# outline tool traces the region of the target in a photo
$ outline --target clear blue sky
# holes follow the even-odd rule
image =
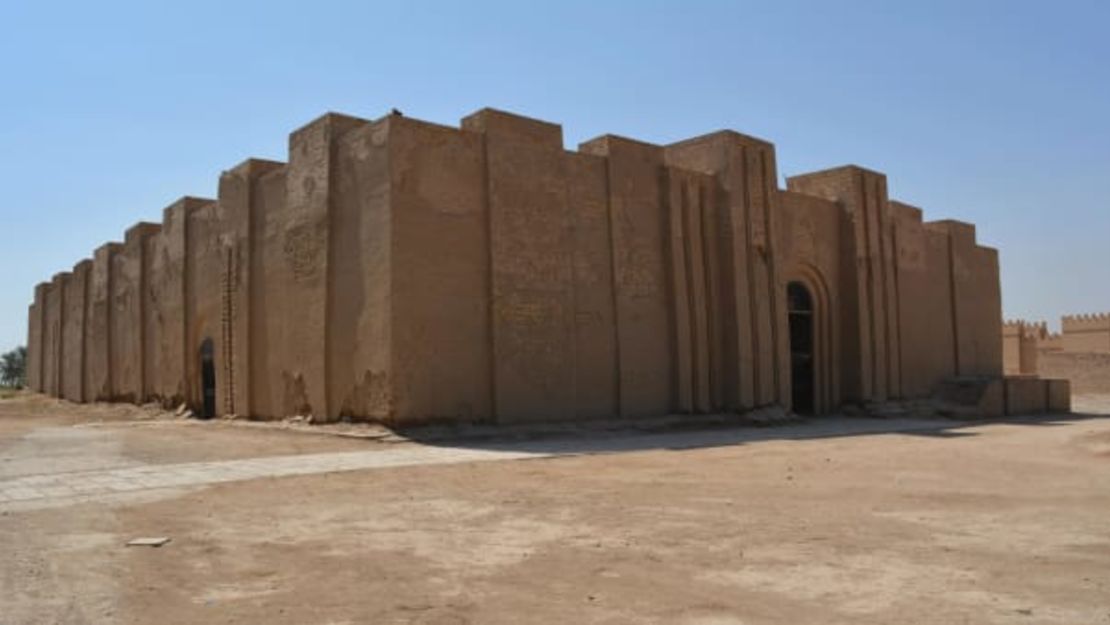
[[[138,220],[159,220],[161,208],[183,194],[214,196],[218,174],[250,155],[284,160],[287,133],[329,109],[374,118],[395,105],[410,116],[450,124],[480,107],[492,106],[563,124],[567,146],[609,132],[663,144],[725,127],[774,141],[784,176],[851,162],[888,173],[891,196],[924,207],[927,218],[956,218],[977,223],[981,242],[1000,247],[1005,315],[1054,319],[1062,313],[1110,309],[1110,2],[1092,2],[580,2],[240,2],[185,2],[7,2],[0,6],[0,251],[0,350],[25,342],[27,309],[36,283],[73,264]]]

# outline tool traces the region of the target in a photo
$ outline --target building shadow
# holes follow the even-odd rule
[[[837,415],[815,417],[778,423],[756,425],[740,417],[720,415],[672,417],[642,421],[609,421],[572,424],[429,426],[398,430],[398,434],[416,443],[438,447],[533,453],[540,455],[586,455],[658,450],[683,450],[733,446],[766,441],[798,441],[865,436],[893,435],[952,439],[978,436],[980,427],[994,425],[1010,425],[1032,427],[1054,427],[1086,420],[1107,419],[1110,415],[1090,413],[1045,414],[972,421],[935,418],[874,418]]]

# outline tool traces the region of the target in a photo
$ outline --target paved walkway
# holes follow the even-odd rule
[[[525,451],[469,449],[413,446],[382,450],[295,455],[219,461],[172,464],[33,475],[0,481],[0,510],[7,504],[64,498],[74,499],[74,503],[101,498],[106,495],[152,489],[187,487],[271,477],[279,477],[405,466],[513,459],[549,455]]]
[[[943,421],[903,419],[891,420],[827,418],[796,425],[770,428],[739,428],[654,432],[601,432],[561,438],[455,442],[453,447],[422,444],[384,445],[361,451],[274,456],[244,459],[168,464],[118,464],[118,455],[111,448],[120,444],[110,432],[89,433],[72,428],[44,428],[27,436],[14,448],[9,448],[0,460],[0,508],[54,506],[109,499],[122,494],[160,489],[197,487],[212,484],[255,479],[410,466],[506,460],[655,449],[679,449],[737,445],[765,440],[802,439],[887,433],[923,434],[975,426]],[[72,453],[56,453],[68,448]]]

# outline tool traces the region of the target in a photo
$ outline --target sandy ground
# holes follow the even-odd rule
[[[0,401],[0,481],[72,474],[105,469],[358,452],[407,453],[417,464],[132,492],[98,500],[0,503],[0,624],[98,623],[125,624],[246,623],[288,624],[645,623],[704,625],[783,623],[1042,623],[1110,625],[1110,418],[1110,396],[1076,398],[1081,414],[978,425],[874,420],[864,433],[857,421],[835,418],[785,427],[606,435],[607,443],[583,439],[439,442],[432,446],[225,423],[199,424],[136,408],[75,406],[34,396]],[[444,448],[557,450],[529,459],[467,461],[448,465],[418,464],[422,456],[443,455]],[[136,536],[168,536],[173,541],[159,549],[123,546]]]

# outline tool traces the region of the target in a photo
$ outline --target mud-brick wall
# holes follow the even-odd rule
[[[674,257],[671,253],[672,224],[662,150],[656,146],[608,137],[583,148],[588,154],[567,154],[558,126],[486,109],[464,120],[460,130],[394,117],[370,124],[347,119],[341,131],[330,116],[293,134],[288,177],[296,174],[310,183],[288,181],[285,211],[302,232],[312,222],[324,251],[316,251],[312,236],[297,234],[297,245],[281,245],[282,259],[308,262],[296,283],[288,270],[277,270],[273,294],[292,284],[299,302],[323,301],[328,416],[389,418],[396,421],[493,418],[500,421],[667,413],[676,408]],[[718,197],[704,190],[713,179],[692,174],[686,196],[678,196],[676,214],[695,222],[713,217]],[[312,396],[305,358],[280,356],[275,361],[303,371],[283,370],[280,382],[287,397]],[[321,311],[300,309],[291,317],[305,317],[298,330],[314,341],[313,322]],[[700,292],[704,343],[709,341],[709,291]],[[712,397],[714,374],[699,370],[703,394]],[[321,273],[326,277],[326,296],[308,297]],[[310,194],[294,202],[294,188],[319,191],[326,186],[323,198]],[[682,250],[680,256],[697,256],[702,269],[704,250]],[[702,271],[699,284],[720,271]],[[303,253],[291,259],[288,254],[304,245]],[[681,294],[683,304],[696,293]],[[307,261],[321,257],[325,266]]]
[[[351,123],[348,132],[334,138],[332,202],[330,220],[332,257],[328,319],[327,354],[329,375],[326,388],[333,416],[356,419],[372,418],[389,422],[393,418],[391,328],[390,318],[393,307],[391,241],[394,225],[389,210],[390,182],[389,176],[391,135],[394,125],[385,120],[372,124]],[[449,315],[449,310],[433,309],[425,313]],[[442,256],[449,258],[457,251],[452,245]],[[428,186],[426,182],[413,182],[422,189]],[[465,204],[465,195],[458,203]]]
[[[1064,316],[1061,321],[1062,333],[1062,346],[1065,351],[1074,352],[1110,352],[1110,314],[1105,313],[1101,314],[1071,315]]]
[[[742,410],[773,403],[788,404],[790,396],[788,342],[779,253],[776,249],[779,214],[779,198],[774,147],[769,143],[728,130],[666,146],[667,163],[688,170],[712,175],[717,183],[715,217],[718,254],[716,258],[706,257],[705,270],[709,275],[716,274],[719,282],[706,285],[719,287],[719,297],[710,308],[721,321],[721,350],[719,358],[723,409]],[[711,351],[711,368],[717,360]]]
[[[389,322],[391,361],[389,393],[397,419],[491,417],[499,421],[653,414],[702,409],[724,400],[731,383],[724,374],[724,349],[713,349],[723,333],[723,259],[733,251],[721,241],[732,233],[721,213],[733,210],[711,174],[666,168],[661,147],[608,136],[583,145],[581,154],[564,152],[559,126],[486,109],[464,120],[460,130],[390,118],[387,129],[362,128],[345,137],[339,161],[341,182],[350,167],[373,167],[374,133],[388,133],[390,177],[389,210],[392,313]],[[764,377],[772,390],[776,373],[771,368]],[[363,205],[362,217],[375,214],[373,205]],[[686,243],[681,233],[698,233]],[[763,339],[772,352],[774,339]],[[747,196],[735,199],[743,207]]]
[[[568,202],[566,162],[563,156],[561,129],[555,125],[489,112],[481,112],[463,121],[464,128],[480,133],[484,143],[486,206],[488,213],[494,392],[494,410],[500,420],[549,419],[574,415],[575,325],[571,209]],[[481,189],[482,171],[476,169],[474,181]]]
[[[949,244],[947,233],[926,228],[922,220],[922,211],[915,207],[891,201],[891,210],[895,225],[895,238],[897,249],[897,263],[903,391],[907,397],[918,397],[929,394],[937,382],[956,373],[955,341]]]
[[[164,396],[161,391],[162,383],[161,332],[163,315],[156,297],[162,294],[163,286],[157,283],[156,267],[162,268],[162,261],[158,258],[163,251],[161,227],[158,232],[142,239],[143,304],[141,324],[142,338],[142,353],[141,366],[142,384],[141,395],[144,402],[164,402]]]
[[[174,221],[169,208],[163,211],[162,231],[158,235],[149,237],[145,241],[144,257],[147,264],[147,306],[144,317],[145,351],[143,364],[144,370],[145,394],[148,400],[173,406],[175,393],[169,381],[174,367],[165,343],[173,331],[171,317],[177,317],[179,327],[184,328],[180,313],[174,314],[174,308],[181,309],[180,262],[174,272],[170,267],[168,242],[174,238]],[[177,280],[176,289],[171,286],[176,273]],[[178,402],[184,396],[178,393]],[[180,371],[180,365],[175,370]],[[171,386],[168,392],[166,386]]]
[[[281,166],[263,174],[253,181],[251,193],[252,210],[250,257],[251,274],[250,285],[250,369],[249,378],[250,414],[257,416],[278,417],[291,414],[285,410],[283,379],[284,364],[281,358],[284,353],[284,308],[295,304],[278,286],[280,282],[276,263],[281,262],[285,228],[282,220],[286,185],[286,168]]]
[[[222,412],[246,415],[256,414],[258,409],[252,404],[252,369],[256,366],[254,361],[255,343],[261,338],[257,330],[260,316],[269,313],[266,309],[256,309],[255,297],[263,296],[265,267],[261,255],[254,247],[263,245],[265,240],[256,237],[265,218],[259,180],[264,176],[282,167],[283,163],[250,159],[221,174],[218,202],[224,265],[221,281],[221,323],[223,351],[217,365],[223,378],[223,399],[217,398]]]
[[[45,309],[46,305],[45,298],[47,287],[46,283],[41,283],[35,286],[34,299],[29,311],[27,378],[29,388],[40,393],[45,391],[44,367],[45,355],[43,346]]]
[[[663,152],[661,147],[613,136],[606,136],[581,144],[580,151],[605,158],[609,215],[615,336],[618,414],[622,416],[640,416],[666,413],[675,409],[676,383],[673,367],[674,337],[669,301],[670,291],[667,254],[668,216],[664,205],[663,182]]]
[[[86,259],[76,265],[64,287],[64,323],[62,331],[63,350],[66,356],[62,364],[62,396],[66,399],[77,402],[86,401],[84,386],[84,366],[86,357],[85,332],[88,288],[92,263]]]
[[[977,245],[973,226],[951,221],[922,223],[920,209],[887,199],[885,176],[852,166],[790,178],[788,184],[791,190],[836,201],[847,211],[845,248],[842,256],[840,290],[842,295],[840,335],[843,347],[840,358],[845,399],[881,400],[890,397],[912,397],[928,394],[937,382],[950,375],[999,375],[1002,369],[1001,320],[997,251]]]
[[[950,261],[949,265],[952,289],[952,313],[955,336],[956,375],[1000,375],[1002,371],[1002,317],[998,259],[997,250],[977,245],[974,225],[962,222],[947,220],[926,224],[930,228],[947,233]]]
[[[267,381],[274,394],[280,394],[280,414],[310,414],[322,420],[333,414],[328,403],[327,378],[328,320],[330,238],[334,233],[330,225],[334,183],[332,176],[338,136],[366,122],[355,118],[329,114],[292,133],[289,140],[289,162],[285,169],[285,201],[271,210],[267,207],[266,220],[272,219],[282,230],[275,241],[265,240],[266,271],[273,271],[271,294],[284,299],[269,309],[275,318],[280,345],[271,344],[273,367],[278,377]]]
[[[374,306],[386,299],[393,305],[360,315],[355,335],[368,340],[351,372],[356,377],[338,391],[363,402],[371,414],[387,410],[395,420],[432,419],[483,420],[492,415],[491,361],[494,345],[491,340],[490,275],[489,220],[487,211],[482,136],[402,118],[389,118],[371,128],[360,129],[349,148],[350,174],[359,170],[365,195],[353,205],[361,209],[360,237],[366,271],[360,290]],[[388,365],[373,353],[380,348],[390,353]],[[376,232],[386,226],[388,240]],[[378,316],[383,309],[389,317]]]
[[[190,197],[184,197],[163,210],[162,231],[147,239],[147,264],[149,271],[147,294],[148,306],[145,316],[146,339],[148,357],[144,362],[146,390],[151,399],[172,407],[180,404],[190,397],[188,380],[186,376],[187,362],[193,354],[186,354],[187,311],[186,306],[186,284],[189,213],[212,204],[212,200]]]
[[[265,213],[264,235],[251,241],[265,260],[263,296],[272,299],[259,331],[281,340],[266,343],[265,394],[281,414],[310,413],[319,420],[376,418],[388,421],[486,418],[491,414],[489,281],[483,150],[479,135],[393,116],[372,124],[355,118],[328,114],[291,135],[289,165],[284,169],[285,193],[282,202],[262,190]]]
[[[1008,375],[1017,374],[1021,372],[1021,346],[1025,323],[1020,321],[1013,322],[1004,322],[1002,330],[1003,364],[1004,372]]]
[[[1039,352],[1049,336],[1044,322],[1029,322],[1024,320],[1004,321],[1002,327],[1002,363],[1004,373],[1008,375],[1027,374],[1036,374],[1038,370],[1038,360]]]
[[[612,230],[609,211],[608,160],[594,155],[564,152],[567,180],[567,201],[570,208],[571,230],[571,259],[573,275],[574,359],[573,391],[575,416],[584,419],[603,417],[619,414],[620,405],[614,280],[613,282]]]
[[[956,373],[988,372],[998,368],[997,257],[957,227],[923,227],[918,213],[902,219],[887,205],[885,177],[853,166],[791,179],[810,199],[779,192],[773,145],[728,131],[664,147],[608,136],[584,143],[576,154],[564,151],[558,125],[486,109],[449,128],[392,115],[373,123],[330,113],[290,135],[288,164],[250,160],[222,175],[218,202],[187,198],[165,210],[163,227],[140,223],[121,243],[98,248],[84,279],[42,285],[29,312],[33,384],[74,397],[202,403],[200,346],[211,339],[215,353],[217,412],[269,417],[308,413],[318,420],[371,418],[392,421],[493,419],[498,421],[652,415],[678,411],[741,410],[790,400],[785,284],[796,277],[809,279],[829,312],[822,398],[831,407],[839,396],[876,400],[917,389],[949,367]],[[929,349],[910,366],[910,340]]]
[[[111,268],[110,316],[110,366],[112,383],[110,394],[113,400],[136,402],[140,400],[142,382],[141,361],[142,334],[139,328],[142,321],[142,302],[141,281],[142,257],[141,242],[134,232],[129,230],[121,249],[112,257]]]
[[[113,326],[111,319],[113,310],[112,301],[112,273],[113,258],[123,247],[118,243],[108,243],[95,250],[89,282],[85,344],[87,349],[85,368],[85,392],[90,401],[111,401],[114,397],[112,380],[111,355],[112,343],[111,336]]]
[[[68,274],[59,273],[54,276],[45,291],[45,312],[43,326],[43,352],[45,356],[43,369],[44,391],[51,396],[60,397],[62,385],[64,355],[64,343],[62,339],[62,329],[64,322],[64,284],[68,279]]]
[[[468,166],[480,172],[481,154],[473,137],[469,146],[459,144],[460,131],[390,117],[372,125],[363,120],[330,113],[291,134],[289,164],[260,174],[252,187],[252,216],[248,247],[253,266],[249,274],[250,411],[261,415],[310,414],[318,420],[373,418],[392,421],[400,410],[426,418],[461,418],[486,411],[489,383],[473,383],[490,368],[486,358],[465,362],[454,357],[463,343],[472,353],[488,323],[484,308],[475,312],[473,298],[487,289],[474,287],[473,274],[483,275],[487,254],[466,247],[474,233],[485,233],[485,220],[471,215],[481,191],[476,177],[470,190],[455,184],[466,178],[455,169]],[[404,351],[391,349],[397,336],[406,342]],[[409,273],[419,277],[401,282],[394,278]]]
[[[144,400],[144,311],[147,306],[149,296],[144,273],[144,263],[147,238],[158,233],[160,225],[148,223],[140,223],[127,230],[122,248],[112,258],[111,267],[110,362],[112,385],[111,393],[114,399],[123,401],[140,402]]]
[[[672,360],[675,376],[675,407],[682,412],[708,412],[719,410],[723,405],[723,380],[721,293],[720,265],[722,260],[719,235],[721,203],[715,178],[709,174],[667,167],[665,173],[668,269],[670,273],[673,330],[674,334]]]
[[[39,320],[37,303],[33,302],[28,307],[27,354],[25,362],[26,369],[25,376],[25,382],[28,389],[38,391],[38,379],[37,368],[39,360],[38,350],[39,328]]]
[[[1070,380],[1072,393],[1110,393],[1110,353],[1086,352],[1073,352],[1044,350],[1039,354],[1037,374],[1044,378]]]

